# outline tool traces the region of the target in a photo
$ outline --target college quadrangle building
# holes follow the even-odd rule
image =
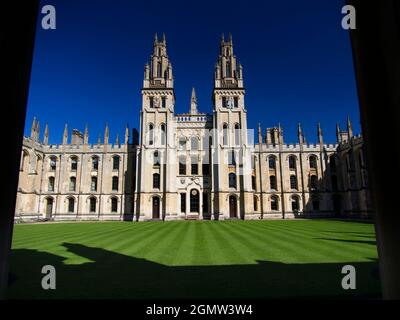
[[[255,219],[338,216],[369,217],[372,211],[362,137],[354,134],[349,120],[345,131],[336,126],[337,142],[328,144],[324,142],[321,127],[317,126],[317,143],[307,143],[298,123],[298,143],[284,143],[283,129],[279,126],[262,130],[260,125],[254,132],[247,124],[247,112],[253,112],[245,102],[244,73],[234,54],[232,39],[221,38],[219,55],[215,64],[212,115],[199,111],[194,88],[187,114],[174,114],[175,102],[173,68],[168,56],[165,36],[159,41],[156,34],[149,63],[145,64],[139,130],[126,130],[125,137],[110,144],[106,126],[103,142],[99,139],[97,144],[89,144],[87,126],[83,134],[74,128],[70,140],[67,125],[65,129],[62,144],[48,144],[49,131],[46,124],[43,139],[39,139],[39,122],[34,118],[30,137],[24,137],[23,142],[16,207],[16,221],[27,221],[47,219],[60,220],[128,220],[139,221],[155,219],[171,220],[179,219]]]

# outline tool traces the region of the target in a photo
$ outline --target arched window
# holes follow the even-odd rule
[[[157,62],[157,77],[161,77],[162,75],[162,67],[161,62]]]
[[[153,176],[153,188],[155,189],[159,189],[160,187],[160,174],[156,173],[154,173]]]
[[[223,145],[227,145],[228,143],[228,128],[227,124],[223,124]]]
[[[93,156],[95,157],[92,157],[92,170],[96,171],[98,170],[99,158],[97,156]]]
[[[97,177],[93,176],[92,178],[91,176],[91,191],[97,191]]]
[[[258,211],[258,200],[256,196],[254,196],[253,199],[253,203],[254,211]]]
[[[71,158],[71,171],[76,171],[77,169],[78,158],[74,156],[72,157]]]
[[[76,189],[76,177],[70,177],[69,187],[69,191],[75,191]]]
[[[275,156],[271,156],[268,158],[269,168],[270,169],[276,169],[276,158]]]
[[[68,198],[68,211],[69,213],[73,213],[74,211],[75,203],[75,199],[73,198]]]
[[[296,160],[295,156],[291,155],[293,156],[289,156],[289,169],[295,170],[296,168]]]
[[[50,169],[51,171],[55,171],[56,169],[56,164],[57,160],[56,157],[52,156],[51,158],[50,156]]]
[[[191,150],[198,150],[198,138],[196,137],[191,137]]]
[[[277,183],[276,176],[272,175],[269,177],[270,181],[270,189],[273,190],[277,190]]]
[[[160,164],[160,158],[158,150],[157,152],[156,150],[153,154],[153,165],[155,166],[159,166]]]
[[[235,135],[235,145],[240,145],[240,128],[239,124],[236,123],[234,127]]]
[[[49,177],[48,182],[48,191],[53,192],[54,190],[55,182],[55,178],[53,177]]]
[[[24,150],[23,151],[22,156],[21,165],[20,167],[22,171],[28,171],[29,165],[29,155],[28,151]]]
[[[179,174],[182,175],[186,175],[186,157],[184,156],[180,156],[179,159]]]
[[[113,176],[112,179],[112,191],[118,191],[118,188],[119,180],[117,176]]]
[[[294,212],[298,212],[299,210],[299,197],[296,195],[295,195],[291,197],[291,203],[292,211]]]
[[[166,142],[166,129],[165,124],[161,124],[161,128],[160,135],[161,135],[160,137],[161,145],[164,146]]]
[[[271,211],[275,211],[279,210],[279,206],[278,197],[276,196],[272,196],[271,199]]]
[[[89,209],[91,213],[92,213],[96,212],[96,198],[92,197],[91,199],[90,197],[90,207]]]
[[[120,158],[118,155],[114,155],[116,156],[113,156],[113,170],[119,170]]]
[[[234,173],[229,173],[229,188],[236,188],[236,174]]]
[[[317,160],[316,156],[313,155],[309,157],[309,165],[310,169],[317,169]]]
[[[153,145],[154,143],[154,126],[151,124],[149,124],[149,145]]]
[[[298,186],[297,185],[297,177],[295,175],[291,175],[290,178],[290,188],[294,190],[297,190]]]
[[[310,178],[310,189],[313,191],[318,190],[318,179],[316,175],[311,175]]]
[[[117,212],[118,208],[118,199],[116,198],[112,198],[111,201],[111,212]]]

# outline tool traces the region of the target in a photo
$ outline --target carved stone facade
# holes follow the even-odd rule
[[[114,220],[239,219],[255,219],[340,216],[369,217],[373,211],[369,193],[362,137],[353,135],[349,119],[346,132],[337,127],[337,143],[324,144],[321,127],[317,127],[318,143],[308,144],[298,123],[298,144],[284,144],[282,127],[267,128],[263,136],[260,124],[256,132],[248,128],[242,66],[236,62],[231,35],[227,41],[221,37],[219,57],[215,66],[212,115],[199,112],[194,88],[188,113],[178,115],[174,113],[175,98],[172,66],[168,56],[165,35],[160,42],[156,35],[149,64],[145,64],[139,136],[135,131],[131,142],[127,127],[124,142],[109,143],[107,126],[103,143],[99,140],[97,145],[89,145],[87,127],[83,134],[74,128],[70,143],[66,126],[62,145],[48,145],[48,127],[46,125],[43,141],[39,141],[39,123],[34,119],[30,137],[24,137],[16,209],[16,220],[52,219],[57,220]]]

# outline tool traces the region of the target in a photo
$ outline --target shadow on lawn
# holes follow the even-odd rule
[[[11,269],[12,275],[9,287],[8,298],[12,299],[25,298],[134,298],[138,299],[201,298],[246,298],[311,297],[316,296],[348,298],[380,298],[381,293],[377,270],[377,261],[373,259],[369,262],[345,263],[355,265],[357,273],[357,290],[344,291],[341,287],[341,269],[344,263],[302,264],[285,264],[276,262],[260,261],[252,265],[194,266],[167,266],[142,259],[128,256],[98,248],[89,247],[78,244],[64,243],[63,245],[72,253],[94,261],[78,265],[67,265],[63,263],[64,258],[56,255],[34,250],[18,249],[12,251],[11,260]],[[41,290],[41,267],[46,264],[53,265],[57,273],[57,290]]]

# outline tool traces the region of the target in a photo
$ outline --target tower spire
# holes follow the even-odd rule
[[[317,129],[318,141],[321,146],[323,143],[323,136],[321,126],[319,122],[317,125]]]
[[[302,144],[304,143],[304,138],[302,130],[301,124],[302,123],[298,122],[298,135],[299,143]]]
[[[84,144],[87,145],[88,143],[89,134],[88,133],[88,126],[86,123],[85,127],[84,136]]]
[[[353,133],[351,121],[350,122],[350,117],[348,114],[347,121],[347,127],[348,137],[349,141],[353,136]]]
[[[48,145],[48,138],[49,134],[48,125],[46,122],[45,128],[43,140],[43,143],[44,145]]]
[[[109,130],[108,125],[107,123],[105,127],[104,140],[104,145],[108,145],[109,139]]]
[[[64,129],[63,138],[63,143],[65,146],[68,142],[68,126],[66,122]]]
[[[198,113],[197,106],[197,100],[196,96],[195,89],[196,88],[192,87],[191,99],[190,108],[190,114],[196,114]]]
[[[31,129],[31,139],[34,140],[35,133],[36,127],[36,117],[34,117],[32,122]]]

